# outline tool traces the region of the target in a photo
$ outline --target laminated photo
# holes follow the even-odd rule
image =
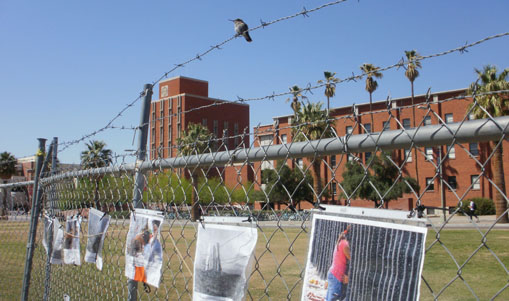
[[[254,251],[257,240],[257,229],[253,227],[244,227],[240,226],[205,223],[204,226],[199,225],[194,268],[193,301],[208,300],[226,301],[233,300],[244,300],[247,288],[247,282],[252,269],[252,264],[254,257]]]
[[[80,254],[80,232],[81,216],[72,216],[67,218],[65,226],[65,231],[64,235],[63,246],[64,264],[81,265]]]
[[[141,209],[137,209],[131,213],[129,232],[127,236],[125,252],[126,258],[125,276],[135,281],[146,283],[158,288],[161,276],[163,249],[160,239],[160,232],[163,222],[163,215],[160,211]]]
[[[44,234],[42,244],[46,251],[47,256],[49,252],[48,243],[52,239],[52,246],[50,262],[52,264],[62,264],[63,254],[62,250],[63,244],[63,240],[64,232],[57,218],[51,218],[45,215],[43,220],[44,224]]]
[[[320,214],[314,213],[312,223],[312,230],[305,273],[301,300],[317,301],[348,300],[418,300],[421,276],[424,259],[425,243],[427,228],[419,226],[408,225],[357,218]]]
[[[90,208],[88,218],[88,238],[86,248],[85,258],[85,262],[91,263],[95,263],[98,270],[102,270],[103,262],[102,255],[102,251],[104,243],[105,236],[110,222],[111,217],[107,214],[100,211],[94,208]]]

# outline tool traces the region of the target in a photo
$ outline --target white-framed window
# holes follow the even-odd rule
[[[472,156],[478,156],[479,154],[478,143],[469,143],[469,151]]]
[[[434,179],[432,178],[426,178],[426,187],[427,185],[426,191],[434,191]]]
[[[364,123],[365,132],[367,133],[371,133],[372,129],[371,128],[371,123],[366,123],[365,125]]]
[[[259,140],[260,146],[268,146],[272,144],[273,140],[273,136],[271,135],[262,135],[264,136],[259,136]]]
[[[347,156],[347,161],[353,161],[354,160],[354,156],[352,154],[348,153]]]
[[[473,113],[469,113],[468,118],[468,120],[475,120],[476,119],[474,114]]]
[[[351,126],[346,126],[346,134],[352,134],[353,132],[353,127]]]
[[[410,119],[408,118],[406,118],[402,120],[402,124],[404,129],[410,129],[411,127]]]
[[[337,195],[337,186],[336,182],[333,182],[331,183],[332,187],[332,193],[333,195]]]
[[[426,159],[429,160],[433,160],[433,148],[431,147],[425,147],[425,151]]]
[[[407,162],[412,162],[412,150],[410,149],[405,149],[405,158]]]
[[[296,161],[296,165],[300,168],[302,169],[304,167],[303,160],[302,158],[297,158]]]
[[[288,143],[287,138],[287,134],[282,134],[281,137],[282,144],[286,144]]]
[[[431,125],[431,116],[426,116],[424,119],[424,126]]]
[[[330,164],[332,168],[336,167],[337,162],[336,161],[336,155],[331,155],[330,160]]]
[[[455,122],[453,120],[453,115],[452,113],[448,113],[446,114],[445,115],[445,123],[448,124]]]
[[[271,169],[275,169],[272,161],[268,160],[264,160],[266,161],[262,161],[261,166],[261,170]]]
[[[448,147],[448,152],[449,150],[448,157],[450,159],[455,159],[456,157],[455,146],[453,145],[449,146]]]
[[[475,190],[479,190],[480,188],[480,179],[479,175],[471,175],[471,179],[472,189]]]
[[[458,189],[457,188],[457,183],[456,176],[448,176],[447,181],[448,184],[450,188],[452,188],[454,190]]]
[[[161,89],[161,98],[169,96],[168,95],[168,86],[162,86]]]

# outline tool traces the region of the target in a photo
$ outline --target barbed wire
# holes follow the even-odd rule
[[[125,107],[103,127],[88,134],[84,135],[80,138],[65,142],[59,143],[59,146],[64,146],[59,151],[59,153],[73,145],[81,142],[102,132],[111,128],[111,124],[117,119],[128,109],[134,105],[144,95],[145,91],[141,91],[139,96]],[[215,50],[220,50],[222,46],[237,38],[240,35],[236,34],[219,43],[212,46],[207,50],[186,61],[177,64],[171,69],[167,71],[157,79],[152,82],[152,87],[159,83],[162,80],[177,69],[181,68],[190,63],[197,60],[202,60],[203,57]],[[339,0],[324,4],[309,10],[304,7],[302,11],[298,13],[268,22],[259,21],[262,23],[258,26],[248,30],[249,31],[254,31],[274,24],[301,16],[309,17],[308,14],[322,9],[348,1],[349,0]]]
[[[154,123],[158,121],[171,118],[171,117],[181,115],[200,110],[216,106],[219,106],[228,104],[243,103],[255,101],[269,100],[273,100],[280,97],[293,95],[294,91],[288,91],[290,92],[271,93],[273,94],[252,98],[242,98],[240,97],[236,100],[221,100],[220,101],[179,112],[166,115],[166,116],[153,119],[148,123]],[[444,56],[456,52],[464,53],[468,52],[467,49],[488,41],[494,39],[509,36],[509,32],[489,36],[475,42],[441,52],[429,55],[419,57],[418,61]],[[400,59],[398,62],[392,65],[376,69],[380,72],[384,72],[396,68],[404,67],[404,65],[414,60],[408,60]],[[354,82],[361,79],[367,75],[364,71],[360,74],[356,75],[352,71],[352,76],[344,79],[338,79],[337,84],[354,81]],[[314,86],[309,83],[306,88],[301,88],[298,92],[311,93],[311,91],[316,89],[325,87],[328,84],[324,83],[315,85]],[[162,98],[159,100],[165,100],[173,97],[168,97],[166,98]]]

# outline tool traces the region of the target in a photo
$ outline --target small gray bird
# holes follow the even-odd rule
[[[229,20],[233,22],[234,22],[234,27],[237,34],[240,35],[244,36],[247,42],[251,42],[252,40],[250,36],[249,35],[248,29],[248,25],[242,20],[238,18],[234,20]]]

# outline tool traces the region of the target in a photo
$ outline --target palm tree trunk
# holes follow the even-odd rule
[[[191,177],[192,184],[191,203],[192,208],[191,209],[191,215],[192,221],[195,221],[200,219],[201,215],[200,207],[198,201],[198,178],[194,172]]]
[[[330,106],[330,104],[329,99],[330,99],[328,95],[327,97],[327,118],[329,118]]]
[[[99,197],[99,185],[100,179],[101,178],[97,177],[94,182],[94,203],[97,210],[101,210],[100,206]]]
[[[370,132],[374,132],[374,121],[373,117],[372,102],[372,94],[371,92],[369,93],[370,97],[370,107],[371,123],[371,127]]]
[[[412,119],[413,127],[415,130],[416,124],[415,108],[414,103],[414,85],[412,80],[411,83],[411,94],[412,114]],[[415,169],[416,180],[418,185],[418,187],[420,187],[418,165],[418,152],[417,147],[414,147],[414,151]],[[420,191],[417,192],[420,193]]]
[[[317,204],[320,203],[320,197],[322,190],[322,185],[320,173],[321,165],[321,161],[322,161],[320,157],[315,157],[313,162],[312,165],[313,187],[315,196],[315,200],[314,200]]]
[[[7,216],[8,211],[7,206],[7,189],[3,188],[2,189],[2,195],[3,195],[2,199],[2,203],[3,207],[2,209],[1,216]]]
[[[498,219],[501,215],[505,215],[498,221],[501,223],[509,223],[508,215],[505,211],[507,210],[507,202],[504,197],[506,192],[505,185],[504,171],[503,160],[503,149],[501,143],[496,150],[492,159],[493,177],[494,182],[498,189],[495,188],[495,193],[494,202],[496,211],[496,215]],[[496,141],[491,143],[493,148],[497,147]]]

